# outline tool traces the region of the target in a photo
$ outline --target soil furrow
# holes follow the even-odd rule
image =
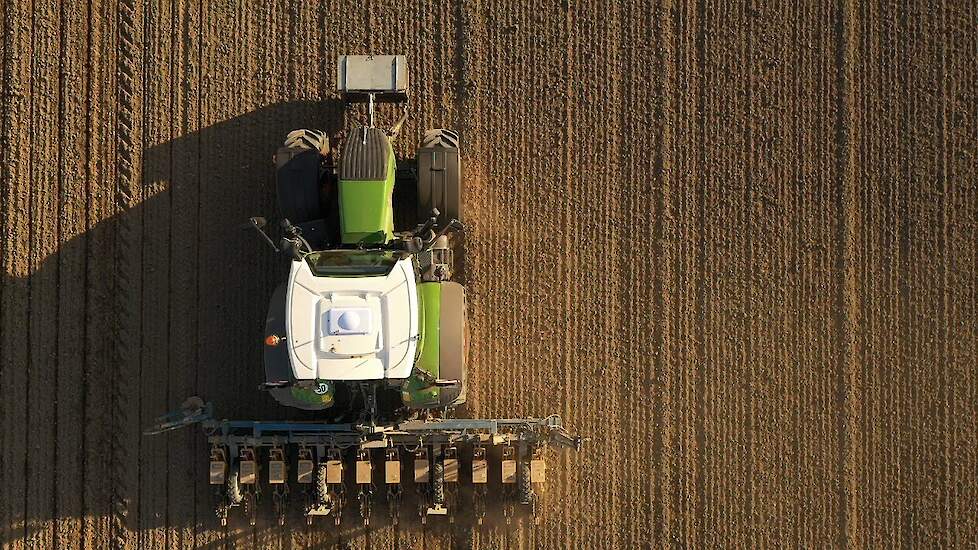
[[[138,428],[150,425],[155,417],[165,411],[176,409],[179,397],[170,395],[168,381],[172,346],[169,341],[170,310],[173,299],[170,278],[170,230],[173,154],[171,127],[174,111],[172,100],[172,54],[173,32],[171,6],[167,4],[146,5],[144,13],[144,56],[141,68],[143,81],[142,136],[142,170],[139,178],[143,199],[139,206],[142,222],[141,248],[142,262],[140,307],[141,321],[140,369],[138,383],[139,393]],[[168,447],[166,437],[141,437],[139,447],[139,548],[170,548],[177,543],[168,539],[170,512],[167,506],[170,463],[166,462]]]
[[[198,333],[196,308],[199,301],[197,285],[199,267],[196,237],[199,231],[198,206],[200,181],[199,160],[199,89],[186,83],[200,80],[199,37],[200,23],[198,8],[192,4],[179,3],[174,6],[172,15],[170,103],[169,132],[172,142],[169,154],[169,191],[165,198],[169,203],[169,256],[170,312],[167,338],[171,344],[167,368],[168,410],[174,408],[185,398],[196,394]],[[167,436],[167,541],[171,548],[194,548],[198,515],[210,515],[211,510],[197,507],[196,493],[198,480],[204,477],[204,454],[208,452],[195,429],[186,429]]]
[[[948,514],[950,525],[949,544],[957,546],[975,545],[978,540],[978,518],[966,512],[978,506],[978,481],[969,473],[978,469],[978,451],[973,444],[978,426],[973,420],[978,412],[978,375],[969,365],[978,352],[978,332],[974,324],[960,321],[976,317],[978,266],[978,243],[974,237],[978,232],[978,187],[973,180],[973,169],[978,149],[978,119],[974,106],[978,100],[978,72],[969,53],[978,47],[978,38],[968,22],[976,16],[976,6],[955,6],[951,4],[944,19],[945,31],[950,38],[945,53],[946,80],[945,85],[946,148],[943,153],[947,168],[945,173],[948,210],[948,239],[945,253],[948,257],[948,284],[945,290],[948,302],[946,338],[949,345],[947,388],[950,414],[948,462],[953,466],[947,485],[949,492]]]
[[[106,338],[106,334],[115,334],[115,278],[114,237],[118,221],[112,217],[115,207],[118,141],[116,131],[116,45],[115,6],[110,4],[92,5],[88,54],[87,119],[88,148],[87,155],[87,205],[88,213],[86,238],[87,283],[85,330],[86,347],[84,382],[85,391],[83,417],[88,420],[84,429],[85,464],[83,472],[86,522],[82,543],[85,548],[104,548],[111,544],[113,532],[113,474],[115,414],[113,398],[114,380],[105,379],[105,372],[114,373],[113,361],[118,357],[112,338]]]
[[[29,313],[24,337],[29,341],[26,366],[28,373],[21,399],[41,406],[29,407],[26,419],[26,452],[25,547],[52,547],[54,543],[56,508],[57,420],[58,392],[59,274],[57,257],[60,235],[59,205],[62,182],[59,178],[60,140],[60,69],[61,33],[59,11],[55,3],[32,5],[31,79],[29,127],[33,128],[29,147],[32,152],[29,175],[31,187],[28,210],[31,220],[26,236],[28,247],[25,259],[29,270]]]
[[[5,548],[51,547],[486,548],[709,546],[966,546],[976,544],[978,382],[974,371],[977,240],[975,5],[962,3],[832,4],[613,2],[607,0],[271,3],[112,0],[88,3],[0,2],[0,261],[4,276],[0,290],[0,544]],[[209,447],[195,428],[147,439],[140,429],[191,394],[213,402],[218,417],[296,418],[255,387],[262,379],[262,329],[268,298],[286,273],[280,258],[237,227],[249,216],[277,217],[272,155],[290,129],[308,127],[336,133],[365,119],[364,106],[346,111],[334,90],[337,54],[406,53],[411,63],[410,115],[394,146],[399,156],[411,157],[425,128],[460,130],[465,170],[465,259],[457,273],[467,289],[470,380],[468,414],[486,416],[561,414],[571,428],[593,438],[581,453],[547,451],[549,481],[539,495],[540,526],[520,513],[506,524],[501,487],[492,486],[486,526],[418,524],[413,505],[401,510],[401,526],[391,527],[379,482],[369,531],[361,527],[353,494],[340,530],[322,520],[307,528],[297,510],[277,526],[265,469],[255,529],[236,508],[226,529],[219,525],[205,471]],[[382,127],[399,117],[401,108],[383,103],[376,113]]]
[[[197,301],[195,311],[197,328],[196,355],[197,363],[195,381],[197,395],[223,408],[222,415],[231,417],[234,392],[229,391],[230,382],[222,380],[218,370],[223,361],[221,352],[223,345],[213,332],[223,326],[220,309],[221,305],[213,290],[213,276],[203,267],[214,262],[214,251],[219,245],[213,237],[212,211],[215,206],[208,190],[214,177],[221,172],[221,163],[214,158],[223,145],[215,134],[205,130],[223,120],[212,112],[221,101],[213,95],[218,65],[215,55],[221,46],[222,25],[218,17],[217,5],[203,2],[198,7],[200,29],[199,33],[198,58],[200,65],[200,82],[197,101],[197,131],[190,145],[196,148],[198,171],[197,189],[198,193],[195,212],[197,230],[194,236],[197,266],[196,291]],[[197,547],[230,548],[234,540],[227,538],[227,528],[221,528],[213,509],[217,503],[216,488],[208,484],[206,478],[197,477],[195,491],[196,524],[195,540]],[[209,448],[198,444],[196,460],[203,460]]]
[[[2,156],[2,232],[3,291],[0,295],[0,317],[4,326],[0,342],[0,383],[0,408],[3,422],[1,454],[3,467],[0,473],[4,489],[0,530],[0,544],[12,549],[23,548],[29,520],[26,511],[27,424],[28,402],[25,398],[28,376],[28,324],[31,270],[28,260],[30,244],[27,238],[32,220],[30,216],[30,186],[12,183],[31,181],[31,157],[16,152],[31,149],[31,135],[22,130],[30,125],[32,104],[31,53],[32,30],[28,6],[22,3],[4,3],[4,77],[2,84],[3,131],[0,152]]]
[[[60,154],[57,170],[59,182],[59,243],[57,257],[59,307],[57,345],[57,394],[55,486],[55,516],[60,519],[55,525],[54,545],[58,548],[81,548],[84,511],[84,430],[78,428],[85,425],[85,338],[86,294],[87,198],[88,130],[87,125],[88,29],[86,25],[74,25],[74,21],[89,21],[87,6],[62,4],[59,15],[62,36],[59,98]],[[79,101],[67,101],[63,98],[78,97]]]

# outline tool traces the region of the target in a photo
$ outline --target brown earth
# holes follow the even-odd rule
[[[976,11],[975,2],[836,3],[791,9],[757,1],[749,8],[712,0],[694,5],[629,1],[300,2],[6,1],[2,1],[2,322],[0,326],[0,541],[4,548],[322,547],[419,548],[463,546],[469,535],[477,548],[634,548],[656,546],[972,546],[978,543],[978,333],[976,329],[978,234]],[[581,454],[552,452],[542,525],[496,525],[474,530],[379,525],[371,529],[271,525],[266,513],[254,531],[238,520],[222,531],[213,516],[203,436],[194,429],[149,439],[139,430],[188,395],[205,395],[226,416],[272,418],[286,413],[253,388],[261,377],[260,340],[266,300],[283,272],[282,263],[236,225],[252,214],[274,215],[271,155],[288,130],[299,126],[338,130],[349,122],[331,89],[337,53],[406,53],[412,62],[412,117],[399,147],[407,155],[424,128],[446,126],[461,131],[468,176],[467,286],[470,298],[473,413],[481,415],[559,415],[592,441]]]

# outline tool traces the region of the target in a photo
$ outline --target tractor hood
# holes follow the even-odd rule
[[[290,362],[296,379],[354,380],[403,379],[411,375],[419,332],[418,319],[418,297],[412,260],[408,258],[398,261],[386,275],[362,276],[316,276],[306,260],[292,262],[286,301],[287,334]]]

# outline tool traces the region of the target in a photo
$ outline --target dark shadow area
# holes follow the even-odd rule
[[[281,102],[135,152],[132,186],[122,178],[100,183],[108,216],[98,211],[98,200],[89,194],[89,216],[98,220],[91,229],[64,242],[23,277],[5,272],[3,282],[4,361],[2,397],[21,396],[4,404],[4,424],[10,428],[3,464],[22,485],[4,488],[11,515],[0,542],[34,538],[38,530],[60,529],[64,518],[76,518],[81,531],[123,534],[163,538],[222,531],[213,511],[215,488],[207,484],[208,446],[198,426],[151,437],[140,433],[159,415],[177,408],[187,396],[198,395],[214,404],[215,417],[270,420],[323,418],[322,414],[281,407],[257,386],[264,380],[262,353],[266,309],[273,290],[288,274],[288,260],[272,251],[254,232],[241,226],[251,216],[267,216],[272,232],[277,232],[274,154],[290,129],[319,127],[332,136],[343,136],[344,106],[336,100]],[[264,484],[258,524],[254,531],[236,509],[221,539],[203,547],[217,547],[238,539],[282,535],[299,530],[313,538],[342,540],[364,534],[356,500],[356,485],[348,487],[349,501],[339,530],[328,517],[307,528],[300,511],[304,503],[299,494],[285,528],[274,524],[270,486]],[[416,224],[416,189],[395,185],[395,225],[402,229]],[[372,529],[387,523],[386,491],[381,478],[375,478]],[[420,530],[415,497],[405,496],[400,530]],[[27,252],[42,238],[35,228],[17,248]],[[425,527],[463,532],[472,520],[460,517],[455,525]],[[499,495],[501,484],[494,479],[489,492]],[[399,167],[408,173],[414,166],[410,158]],[[14,338],[9,330],[23,325],[23,334]],[[503,523],[495,513],[486,521]]]

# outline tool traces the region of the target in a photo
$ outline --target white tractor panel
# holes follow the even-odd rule
[[[316,277],[305,261],[293,261],[287,299],[287,327],[290,361],[296,379],[354,380],[403,379],[411,375],[418,337],[418,299],[413,265],[409,258],[398,262],[387,276],[361,277]]]

